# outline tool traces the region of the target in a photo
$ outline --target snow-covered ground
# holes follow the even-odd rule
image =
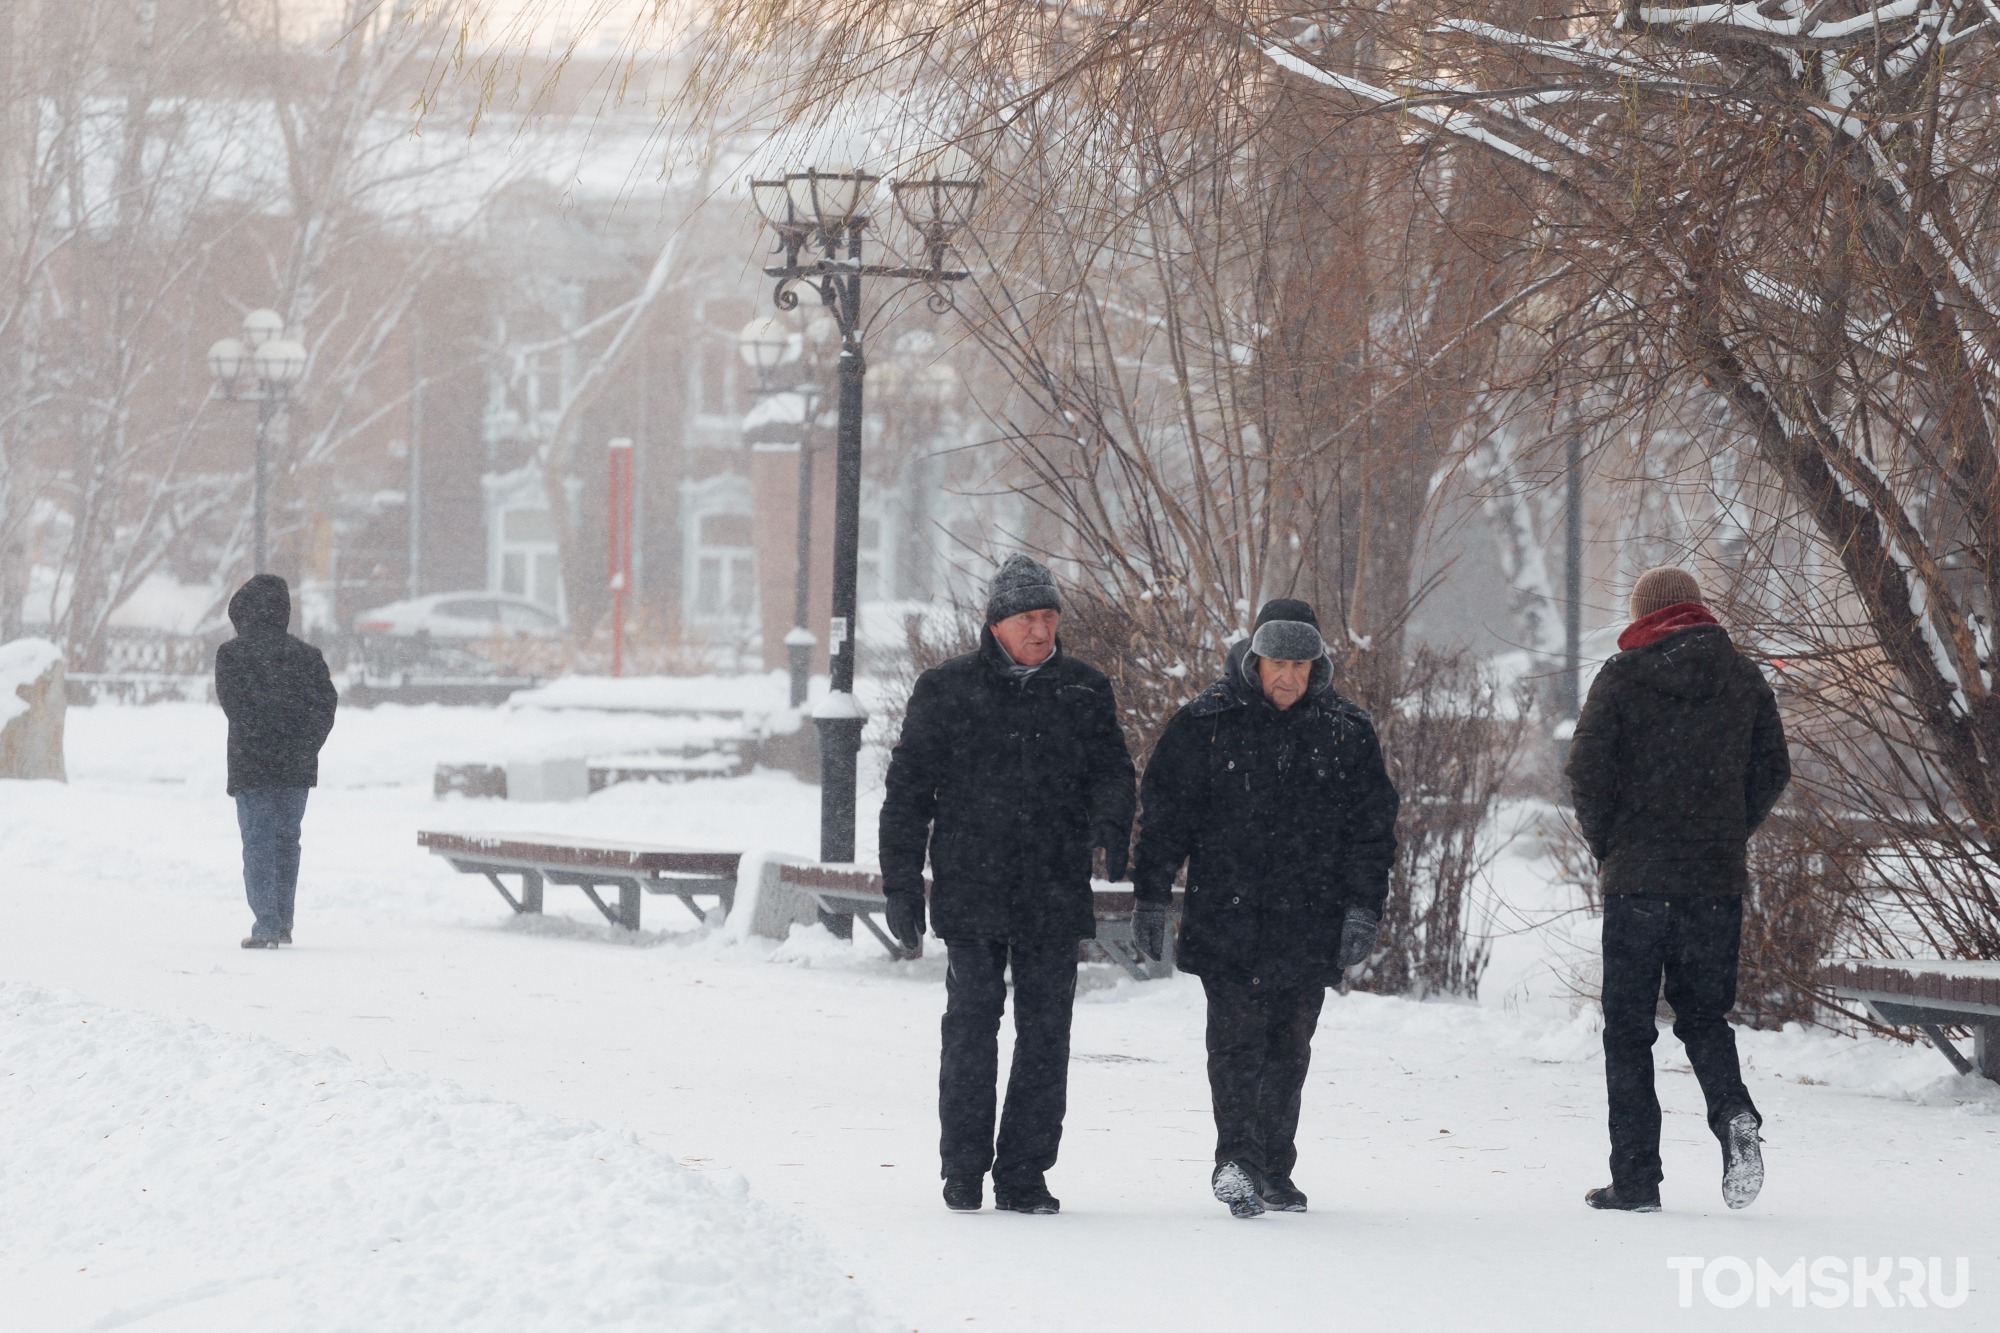
[[[1570,1011],[1561,972],[1589,934],[1573,917],[1502,939],[1482,1004],[1330,998],[1315,1051],[1297,1175],[1314,1211],[1237,1223],[1207,1195],[1209,1121],[1196,982],[1136,983],[1093,968],[1078,1008],[1058,1218],[947,1214],[937,1196],[934,1108],[941,960],[900,965],[812,930],[781,945],[702,930],[670,899],[648,898],[646,935],[619,939],[574,891],[551,888],[549,920],[514,919],[491,889],[418,851],[419,827],[518,828],[808,854],[816,843],[817,790],[784,775],[615,789],[568,806],[431,799],[431,765],[491,738],[496,713],[438,708],[343,711],[307,818],[296,948],[247,953],[233,811],[222,792],[222,719],[212,707],[167,704],[69,713],[70,785],[0,783],[0,856],[11,890],[0,959],[0,1328],[28,1330],[851,1329],[1121,1330],[1362,1327],[1507,1329],[2000,1326],[1999,1096],[1924,1049],[1810,1033],[1743,1034],[1749,1081],[1765,1113],[1770,1184],[1751,1211],[1727,1212],[1695,1084],[1671,1037],[1662,1038],[1667,1212],[1651,1218],[1592,1214],[1579,1197],[1606,1175],[1598,1046],[1590,1014]],[[1783,1286],[1721,1313],[1742,1272],[1862,1257],[1907,1299],[1905,1260],[1940,1259],[1946,1298],[1965,1255],[1972,1292],[1953,1308],[1825,1308]],[[1535,862],[1515,856],[1498,870],[1510,927],[1561,907]]]

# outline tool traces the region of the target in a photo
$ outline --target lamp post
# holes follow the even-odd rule
[[[821,736],[821,861],[850,862],[854,859],[858,752],[866,715],[853,695],[857,639],[863,387],[863,279],[884,278],[928,286],[930,308],[939,314],[951,308],[950,285],[971,275],[945,266],[954,240],[969,222],[982,186],[968,154],[948,147],[915,164],[888,184],[893,201],[918,236],[923,262],[917,265],[864,263],[864,237],[871,225],[870,204],[880,177],[847,165],[806,167],[749,183],[752,200],[764,222],[776,233],[779,262],[764,269],[777,282],[773,300],[781,311],[799,307],[801,285],[812,289],[834,321],[842,343],[837,365],[838,402],[829,692],[813,714]]]
[[[254,573],[268,572],[267,509],[267,444],[272,418],[288,401],[306,369],[309,354],[302,342],[285,337],[285,320],[277,311],[260,307],[244,317],[241,337],[224,337],[213,344],[207,353],[216,395],[228,401],[256,401],[258,405],[254,471]]]

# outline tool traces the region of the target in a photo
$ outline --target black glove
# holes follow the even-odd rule
[[[1345,913],[1337,961],[1339,967],[1344,970],[1365,961],[1374,949],[1379,927],[1379,914],[1366,908],[1350,907]]]
[[[1129,851],[1129,833],[1123,826],[1107,821],[1097,825],[1094,837],[1094,845],[1104,850],[1104,878],[1110,882],[1119,882],[1128,879]]]
[[[1167,905],[1159,903],[1137,902],[1134,908],[1132,919],[1133,936],[1136,947],[1144,957],[1157,961],[1163,957],[1164,952],[1167,912]]]
[[[914,953],[919,949],[924,932],[926,919],[925,900],[921,894],[897,893],[888,896],[886,914],[889,932],[907,952]]]

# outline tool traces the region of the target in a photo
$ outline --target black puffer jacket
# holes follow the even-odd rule
[[[1343,916],[1350,905],[1381,911],[1394,858],[1398,795],[1388,777],[1369,714],[1332,691],[1327,661],[1316,663],[1306,697],[1283,712],[1273,707],[1250,677],[1255,662],[1245,641],[1230,652],[1224,677],[1179,711],[1167,726],[1145,770],[1134,882],[1139,900],[1165,902],[1183,860],[1188,868],[1178,956],[1180,969],[1206,977],[1279,987],[1337,982],[1337,957]]]
[[[1787,743],[1772,690],[1758,667],[1737,651],[1721,627],[1705,626],[1672,633],[1655,643],[1615,655],[1600,669],[1573,732],[1566,771],[1582,832],[1601,864],[1601,886],[1605,894],[1742,894],[1748,886],[1746,840],[1771,811],[1790,778]]]
[[[247,581],[232,598],[227,610],[238,636],[218,646],[214,678],[217,698],[228,720],[228,792],[232,795],[245,790],[311,787],[317,785],[317,756],[332,727],[338,698],[321,651],[288,633],[290,597],[286,583],[275,575],[260,574]]]
[[[926,854],[932,870],[931,922],[936,935],[944,939],[1085,938],[1096,931],[1090,882],[1093,831],[1108,824],[1115,839],[1128,839],[1134,804],[1134,768],[1116,717],[1111,684],[1100,671],[1060,651],[1025,681],[1014,679],[989,631],[983,631],[981,649],[924,672],[915,685],[887,776],[880,826],[880,858],[887,893],[922,895]]]

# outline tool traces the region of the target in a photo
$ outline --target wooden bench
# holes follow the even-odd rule
[[[580,887],[610,923],[636,932],[641,927],[641,892],[675,896],[702,923],[708,919],[695,897],[714,896],[725,913],[733,906],[740,854],[529,833],[494,834],[424,831],[418,833],[418,845],[443,858],[459,872],[484,876],[518,914],[542,913],[545,883]],[[518,898],[500,879],[505,874],[519,877]],[[599,895],[599,888],[618,890],[615,906]]]
[[[876,913],[886,914],[887,903],[880,874],[846,865],[785,863],[776,868],[777,884],[810,896],[822,917],[851,919],[862,924],[895,959],[920,957],[922,945],[914,952],[904,950],[875,920]],[[1169,975],[1173,971],[1174,923],[1178,916],[1180,896],[1176,893],[1171,909],[1164,957],[1159,960],[1146,959],[1136,948],[1130,919],[1135,898],[1131,890],[1101,889],[1094,891],[1095,938],[1082,944],[1086,955],[1093,946],[1107,958],[1141,980]]]
[[[1841,997],[1863,1003],[1880,1023],[1918,1027],[1961,1074],[1976,1073],[2000,1081],[2000,961],[1970,961],[1862,959],[1824,963],[1820,980]],[[1973,1057],[1968,1061],[1942,1032],[1944,1026],[1968,1027],[1975,1033]]]

